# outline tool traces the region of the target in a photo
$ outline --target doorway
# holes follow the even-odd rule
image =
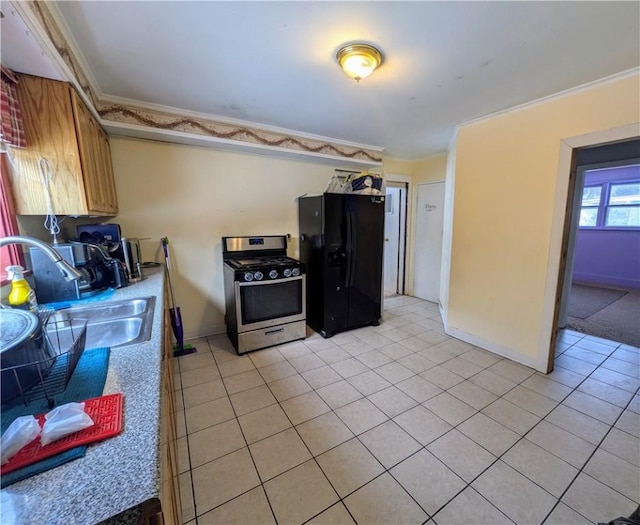
[[[395,182],[387,182],[385,208],[383,272],[384,296],[401,295],[405,294],[405,278],[406,238],[407,194],[407,183]]]
[[[416,220],[414,258],[414,296],[437,304],[440,300],[440,291],[444,209],[445,182],[417,184]]]
[[[564,144],[565,150],[560,154],[567,160],[560,163],[570,164],[568,185],[565,204],[564,225],[559,256],[559,274],[556,288],[550,346],[546,366],[547,373],[553,370],[557,332],[565,326],[574,276],[574,266],[576,254],[576,240],[579,228],[583,198],[588,198],[583,191],[585,186],[585,174],[590,168],[597,167],[626,165],[637,163],[640,152],[640,139],[636,136],[625,135],[628,130],[624,127],[617,130],[612,130],[608,133],[619,136],[617,142],[587,142],[593,137],[581,137],[572,145],[573,139],[567,139]],[[610,336],[604,338],[616,340]],[[601,206],[606,207],[605,200]],[[601,136],[608,134],[604,132]]]

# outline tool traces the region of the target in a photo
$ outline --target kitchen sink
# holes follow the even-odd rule
[[[155,305],[155,297],[146,297],[126,300],[77,306],[55,312],[50,317],[47,325],[49,338],[58,337],[65,338],[64,332],[69,330],[69,320],[76,319],[82,319],[87,320],[85,348],[88,349],[100,347],[118,347],[136,344],[149,340],[151,335]]]

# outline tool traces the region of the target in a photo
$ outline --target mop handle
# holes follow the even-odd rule
[[[161,240],[161,244],[162,244],[165,257],[165,262],[167,269],[167,274],[169,286],[171,297],[172,307],[175,307],[175,301],[174,294],[170,272],[171,270],[170,258],[168,248],[168,238],[164,236]]]

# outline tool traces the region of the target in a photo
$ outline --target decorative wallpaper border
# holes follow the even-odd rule
[[[294,133],[283,133],[249,126],[229,124],[210,118],[181,117],[171,113],[158,110],[151,110],[131,104],[111,104],[101,101],[93,89],[80,63],[55,19],[47,2],[42,0],[19,2],[28,7],[27,13],[44,31],[51,44],[74,77],[75,83],[85,94],[101,118],[105,126],[110,122],[143,126],[149,130],[173,131],[191,134],[195,137],[202,136],[234,141],[248,145],[254,144],[274,148],[274,154],[278,154],[275,148],[282,148],[303,154],[321,154],[379,165],[382,161],[381,151],[360,146],[353,146],[301,136]]]

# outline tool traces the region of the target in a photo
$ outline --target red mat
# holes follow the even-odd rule
[[[6,464],[1,466],[1,474],[5,474],[78,446],[87,444],[113,437],[122,431],[123,399],[123,394],[118,393],[85,400],[85,412],[94,420],[94,425],[90,427],[69,435],[45,446],[40,445],[40,436],[23,448]],[[45,420],[45,414],[35,416],[42,428]]]

